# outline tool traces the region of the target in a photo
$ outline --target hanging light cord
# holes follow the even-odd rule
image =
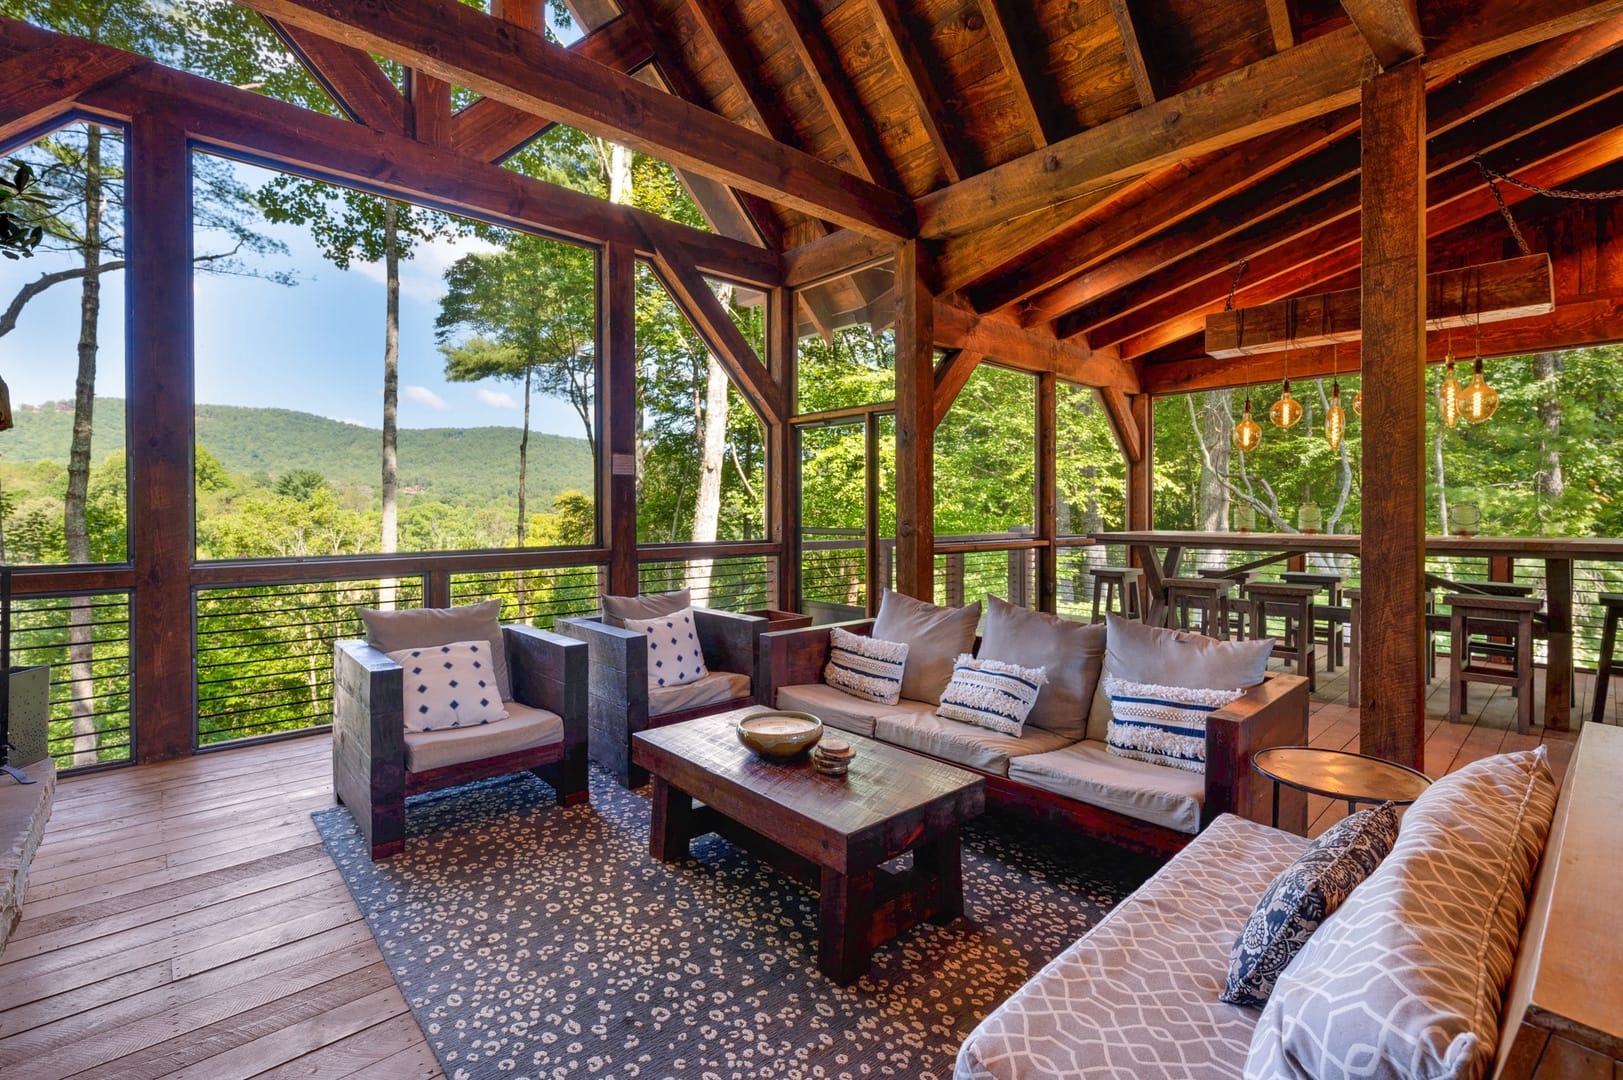
[[[1248,260],[1242,259],[1237,266],[1225,303],[1224,311],[1233,310],[1236,293],[1242,278],[1248,266]]]
[[[1534,194],[1561,199],[1596,201],[1623,198],[1623,188],[1600,191],[1586,191],[1547,188],[1518,179],[1489,165],[1480,153],[1473,158],[1495,200],[1499,211],[1523,255],[1531,254],[1530,248],[1504,199],[1498,183],[1503,181]]]

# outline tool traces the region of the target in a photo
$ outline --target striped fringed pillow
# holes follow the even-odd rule
[[[977,659],[965,652],[956,658],[952,677],[943,692],[936,715],[972,724],[1018,738],[1042,687],[1048,681],[1045,667],[1030,668],[990,659]]]
[[[1200,773],[1205,771],[1206,726],[1208,715],[1239,698],[1243,691],[1175,687],[1132,682],[1107,675],[1102,682],[1112,705],[1107,736],[1107,751],[1121,756]]]
[[[893,705],[899,700],[902,677],[909,648],[907,644],[857,635],[836,627],[830,630],[830,659],[824,671],[825,683],[851,695],[880,704]]]

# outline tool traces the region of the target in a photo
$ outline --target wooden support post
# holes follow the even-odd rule
[[[609,549],[608,587],[611,595],[634,595],[639,591],[637,554],[636,459],[635,250],[626,244],[610,244],[604,248],[599,273],[598,332],[604,358],[599,374],[599,490],[603,503],[599,516],[604,545]]]
[[[1055,613],[1057,600],[1057,447],[1057,377],[1050,373],[1037,376],[1036,423],[1036,535],[1048,544],[1036,550],[1036,609]]]
[[[1136,453],[1123,449],[1128,461],[1126,518],[1128,531],[1147,531],[1154,528],[1153,499],[1153,397],[1146,393],[1131,396],[1127,399],[1134,428],[1137,434]],[[1139,611],[1148,612],[1151,598],[1147,581],[1140,581]],[[1129,565],[1142,566],[1136,546],[1128,550]]]
[[[1365,442],[1363,469],[1364,515],[1361,546],[1363,627],[1360,728],[1362,752],[1423,768],[1425,676],[1424,663],[1424,464],[1426,339],[1425,184],[1425,85],[1420,63],[1412,62],[1366,80],[1362,96],[1362,294],[1364,423],[1383,437]]]
[[[798,509],[794,504],[794,486],[791,482],[791,429],[786,419],[775,421],[765,420],[766,438],[767,536],[779,546],[777,588],[768,598],[769,603],[781,610],[795,610],[800,559]],[[766,315],[766,361],[769,377],[780,387],[780,399],[786,403],[786,413],[793,413],[796,343],[795,299],[793,290],[781,287],[768,291]]]
[[[924,276],[929,257],[918,240],[909,240],[898,248],[895,275],[898,303],[895,337],[896,363],[896,590],[927,601],[933,599],[934,532],[933,525],[934,367],[934,298]]]
[[[128,359],[131,492],[142,493],[130,501],[130,530],[136,580],[132,652],[138,690],[133,696],[133,733],[137,761],[146,763],[190,755],[195,744],[191,570],[194,552],[194,487],[192,444],[194,401],[192,238],[190,150],[185,130],[174,117],[157,112],[132,118],[127,182],[128,228]]]

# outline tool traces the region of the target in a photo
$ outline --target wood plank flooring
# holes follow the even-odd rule
[[[18,1080],[293,1077],[413,1080],[443,1075],[308,817],[311,811],[331,804],[329,738],[321,736],[64,780],[31,878],[22,920],[0,963],[0,1075]],[[1476,692],[1472,723],[1446,723],[1446,679],[1434,681],[1426,747],[1426,767],[1435,777],[1491,753],[1545,742],[1558,769],[1565,769],[1575,736],[1541,730],[1519,737],[1508,691]],[[1322,677],[1310,720],[1314,745],[1357,749],[1357,713],[1347,707],[1345,671]],[[1311,831],[1318,833],[1344,813],[1343,805],[1314,800]],[[1586,715],[1590,677],[1580,676],[1577,715]]]

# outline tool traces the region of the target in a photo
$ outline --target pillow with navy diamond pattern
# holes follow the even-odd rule
[[[1398,816],[1393,803],[1389,802],[1351,815],[1334,824],[1276,877],[1257,904],[1231,950],[1229,970],[1220,999],[1227,1003],[1259,1008],[1265,1004],[1281,974],[1318,927],[1379,864],[1390,851],[1398,835]]]
[[[488,640],[459,642],[393,651],[386,654],[402,667],[404,727],[408,733],[422,733],[483,725],[508,718],[497,687]]]
[[[649,689],[654,690],[696,682],[708,675],[691,607],[679,611],[646,619],[624,619],[624,629],[644,634],[647,642],[647,654]]]

